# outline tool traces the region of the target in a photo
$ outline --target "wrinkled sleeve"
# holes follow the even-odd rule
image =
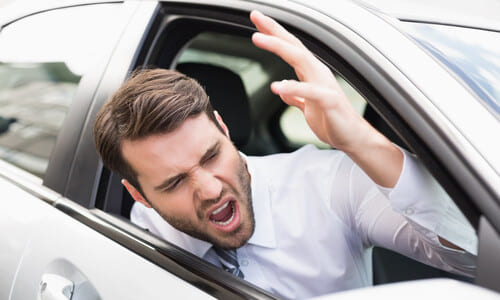
[[[349,202],[343,206],[349,211],[352,228],[356,230],[366,247],[377,246],[387,248],[422,262],[447,271],[463,275],[473,276],[475,272],[475,255],[477,255],[477,237],[474,230],[454,203],[440,186],[418,161],[415,157],[403,150],[404,157],[403,169],[396,185],[391,189],[378,186],[357,166],[347,157],[340,165],[340,173],[346,175],[342,181],[349,187],[342,198]],[[439,236],[458,246],[465,250],[458,250],[446,247],[440,243]],[[337,198],[336,202],[342,202]]]

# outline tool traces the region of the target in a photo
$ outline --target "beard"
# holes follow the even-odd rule
[[[162,217],[166,221],[172,226],[178,230],[183,232],[195,238],[208,242],[217,247],[225,249],[235,249],[241,247],[249,240],[253,233],[255,228],[255,222],[252,201],[250,178],[245,161],[239,156],[239,165],[237,171],[238,183],[238,187],[234,187],[226,185],[222,187],[222,191],[217,199],[211,199],[202,201],[201,205],[196,210],[196,214],[199,222],[195,223],[193,221],[166,214],[155,207],[154,208]],[[238,227],[233,231],[229,233],[218,232],[217,236],[208,232],[206,224],[203,221],[207,209],[222,199],[228,193],[233,194],[239,206],[241,216],[244,211],[248,217],[245,219],[242,218]]]

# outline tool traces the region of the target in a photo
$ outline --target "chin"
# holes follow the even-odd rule
[[[254,222],[249,226],[245,226],[238,228],[235,232],[231,233],[231,236],[223,238],[215,238],[211,243],[215,246],[225,249],[236,249],[241,247],[247,243],[250,238],[253,234],[254,230]]]

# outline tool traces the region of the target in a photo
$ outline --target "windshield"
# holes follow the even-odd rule
[[[428,52],[442,63],[453,73],[479,98],[495,116],[500,119],[500,33],[491,31],[444,25],[404,22],[405,28],[412,38],[425,48]]]

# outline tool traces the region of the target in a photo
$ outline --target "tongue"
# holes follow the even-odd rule
[[[212,214],[210,217],[211,220],[218,222],[224,222],[228,220],[232,215],[232,204],[231,202],[228,206],[218,213],[214,215]]]

